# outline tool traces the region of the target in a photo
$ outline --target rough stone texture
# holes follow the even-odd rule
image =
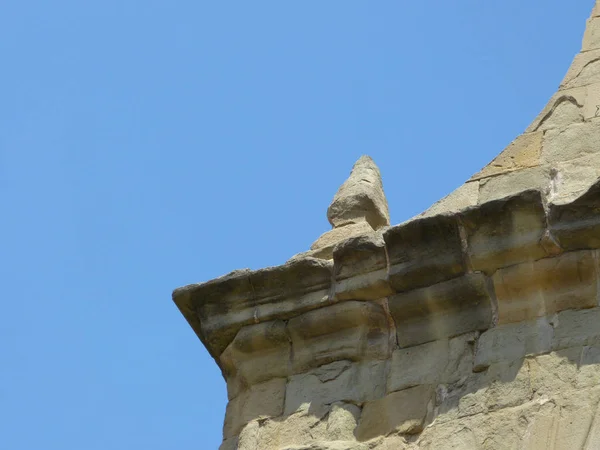
[[[556,205],[551,205],[549,215],[549,224],[552,234],[561,246],[565,249],[571,250],[591,248],[600,248],[600,181],[595,184],[583,195],[570,204]]]
[[[228,390],[229,398],[235,397],[243,389],[251,385],[274,378],[288,376],[290,372],[289,360],[291,355],[290,337],[285,322],[278,320],[244,327],[238,333],[233,341],[221,355],[220,359],[228,381]]]
[[[348,223],[342,226],[333,229],[325,233],[316,240],[311,246],[311,250],[323,249],[327,249],[333,252],[333,247],[340,242],[353,237],[373,232],[373,228],[364,220],[356,223]]]
[[[432,217],[422,218],[390,228],[384,232],[383,236],[386,244],[390,267],[389,272],[389,280],[392,288],[398,291],[406,291],[413,288],[425,286],[452,278],[464,273],[465,269],[462,251],[462,245],[457,221],[455,217],[438,215]]]
[[[280,416],[283,412],[285,394],[286,378],[278,378],[252,387],[237,397],[229,401],[227,408],[223,431],[224,438],[230,438],[238,434],[244,425],[254,419]]]
[[[543,133],[540,131],[524,134],[516,139],[497,157],[483,169],[472,177],[471,180],[477,180],[491,176],[530,167],[534,167],[540,165],[540,157],[542,146],[542,139]]]
[[[376,230],[389,224],[389,214],[387,202],[383,190],[380,171],[371,158],[363,155],[355,164],[349,177],[340,187],[327,211],[327,217],[332,226],[336,228],[345,224],[365,220]]]
[[[598,287],[597,263],[592,251],[566,253],[557,257],[532,261],[498,270],[493,276],[494,286],[498,307],[498,323],[520,322],[552,314],[567,309],[591,308],[597,305]]]
[[[542,241],[546,227],[546,216],[539,191],[525,191],[515,196],[490,202],[478,208],[471,209],[462,213],[462,221],[465,230],[470,264],[473,270],[493,273],[496,269],[530,260],[535,260],[548,256]]]
[[[291,450],[544,449],[600,449],[600,117],[600,67],[599,8],[597,4],[583,41],[583,50],[574,60],[560,88],[525,133],[467,183],[416,219],[388,228],[387,209],[378,170],[369,158],[361,158],[335,198],[328,214],[334,228],[320,239],[313,250],[295,256],[287,264],[258,271],[241,270],[207,283],[176,289],[173,300],[222,369],[229,396],[221,450]]]
[[[368,440],[382,435],[384,436],[392,432],[412,434],[422,431],[428,413],[433,407],[433,390],[431,386],[424,385],[392,393],[380,399],[366,404],[363,408],[359,424],[356,430],[356,436],[361,441]]]
[[[386,359],[389,355],[389,324],[384,309],[376,303],[349,301],[306,313],[289,321],[288,327],[291,338],[293,355],[292,360],[292,368],[295,373],[337,360]]]
[[[287,387],[284,413],[287,415],[305,409],[309,410],[342,401],[357,404],[377,399],[383,396],[386,390],[386,361],[367,361],[358,363],[342,360],[322,366],[313,370],[290,378]]]
[[[480,274],[469,274],[452,280],[390,297],[389,302],[389,308],[396,325],[398,343],[399,347],[406,347],[444,338],[455,336],[471,331],[484,330],[493,325],[493,300],[490,294],[487,280]]]

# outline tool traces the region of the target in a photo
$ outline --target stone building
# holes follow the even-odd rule
[[[333,229],[317,239],[309,251],[295,256],[284,265],[256,271],[236,271],[212,281],[176,289],[172,295],[176,304],[221,369],[227,384],[229,401],[224,424],[222,449],[259,450],[534,449],[600,449],[600,54],[600,0],[585,29],[582,51],[576,55],[557,93],[524,133],[466,183],[418,217],[397,226],[391,226],[379,170],[369,157],[361,157],[326,212]]]

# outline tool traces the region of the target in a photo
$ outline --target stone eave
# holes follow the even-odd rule
[[[242,327],[274,320],[287,320],[312,310],[346,301],[376,301],[387,297],[397,332],[397,341],[400,347],[414,345],[431,340],[421,325],[414,330],[412,325],[429,314],[451,311],[460,312],[459,322],[467,322],[465,331],[486,329],[498,323],[498,306],[491,278],[498,269],[557,256],[570,251],[600,248],[600,180],[571,203],[557,205],[544,203],[543,195],[537,190],[528,190],[512,196],[478,205],[453,214],[444,214],[420,218],[370,234],[348,239],[336,245],[332,261],[308,257],[291,261],[283,265],[254,271],[240,270],[202,284],[192,284],[173,291],[173,301],[221,368],[220,357]],[[501,312],[500,322],[517,321],[507,316],[503,320]]]

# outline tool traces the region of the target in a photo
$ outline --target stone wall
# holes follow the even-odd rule
[[[223,449],[263,450],[267,449],[504,448],[600,448],[600,425],[595,413],[600,399],[600,312],[598,305],[600,277],[600,182],[569,204],[545,204],[539,191],[527,191],[450,215],[431,216],[346,240],[335,246],[332,261],[305,256],[282,266],[255,271],[238,271],[204,284],[187,286],[174,291],[174,300],[218,363],[227,381],[229,400],[225,422]]]
[[[600,449],[600,116],[600,9],[597,5],[588,23],[582,52],[575,59],[558,92],[528,130],[466,184],[415,219],[391,228],[378,168],[369,157],[360,158],[327,212],[333,228],[317,240],[309,252],[297,255],[284,265],[255,271],[239,270],[209,282],[176,289],[172,295],[176,304],[223,372],[229,399],[224,425],[222,450],[563,449]]]

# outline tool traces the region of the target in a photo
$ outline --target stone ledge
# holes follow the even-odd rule
[[[172,295],[175,303],[220,366],[220,357],[242,327],[274,320],[288,320],[313,310],[352,300],[372,301],[387,297],[396,298],[392,301],[395,319],[408,325],[407,318],[413,316],[431,323],[436,320],[436,311],[454,311],[455,317],[444,323],[469,324],[452,330],[446,337],[469,331],[487,329],[493,321],[494,307],[493,292],[489,292],[484,302],[455,300],[462,297],[455,292],[461,282],[454,279],[475,280],[476,276],[467,274],[470,270],[480,271],[492,277],[498,270],[518,264],[527,264],[568,251],[600,248],[600,181],[571,203],[544,207],[540,191],[531,190],[498,200],[488,202],[452,215],[442,215],[420,218],[386,229],[383,233],[370,233],[343,241],[334,248],[332,261],[309,257],[299,258],[280,266],[255,271],[241,270],[209,282],[176,289]],[[441,336],[424,336],[433,331],[419,331],[418,338],[404,341],[404,345],[416,345]],[[397,337],[401,340],[410,333],[400,330]],[[395,296],[406,294],[400,304]],[[427,300],[435,291],[436,301]],[[577,289],[575,278],[569,288]]]

